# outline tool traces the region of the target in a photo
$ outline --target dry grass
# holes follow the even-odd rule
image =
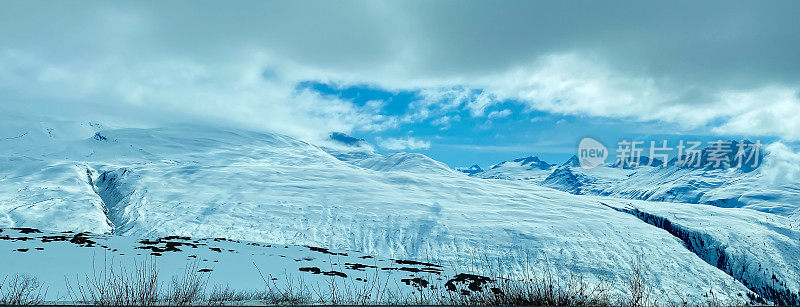
[[[74,285],[67,278],[66,283],[68,295],[71,301],[79,303],[97,305],[133,305],[142,306],[157,305],[159,300],[159,289],[158,272],[155,259],[147,259],[141,262],[134,262],[132,272],[121,265],[117,266],[111,261],[104,258],[102,269],[94,267],[91,276],[87,275],[82,279],[77,276]]]
[[[285,285],[280,287],[272,276],[265,277],[260,269],[254,262],[253,264],[264,283],[265,290],[261,294],[262,300],[269,304],[301,305],[313,303],[313,301],[309,285],[303,280],[302,276],[295,280],[289,273],[284,274],[285,278]]]
[[[134,262],[132,270],[128,270],[122,265],[116,265],[111,261],[104,259],[102,268],[95,267],[91,276],[87,275],[82,278],[76,277],[74,285],[70,280],[66,280],[67,292],[71,301],[82,304],[101,305],[113,305],[142,306],[165,305],[180,306],[185,305],[204,304],[205,290],[207,280],[197,273],[198,265],[196,261],[186,266],[183,276],[174,276],[170,285],[162,289],[155,258],[152,257],[140,262]]]
[[[456,295],[450,292],[442,303],[446,304],[471,305],[507,305],[528,306],[532,305],[539,306],[608,306],[611,302],[608,290],[604,284],[589,284],[581,278],[572,276],[566,281],[553,279],[549,272],[540,277],[534,276],[523,279],[511,279],[507,278],[497,279],[489,285],[489,291],[475,292],[469,295]]]
[[[307,284],[301,278],[295,279],[287,277],[282,288],[269,276],[262,276],[266,289],[264,293],[268,293],[273,299],[265,301],[270,304],[367,305],[495,305],[604,306],[613,305],[606,283],[591,284],[578,277],[572,276],[568,280],[557,279],[549,268],[545,269],[545,274],[536,275],[530,267],[521,275],[505,274],[499,270],[500,264],[492,266],[486,258],[467,273],[456,274],[455,279],[459,276],[474,278],[459,282],[453,282],[449,287],[441,282],[434,282],[439,276],[432,273],[418,275],[419,283],[414,286],[398,284],[376,269],[365,281],[357,281],[352,278],[346,279],[331,277],[321,284]],[[472,283],[471,280],[482,280],[480,287]]]
[[[608,284],[604,282],[587,282],[581,276],[577,276],[571,273],[563,274],[555,274],[560,272],[554,272],[547,261],[540,270],[535,270],[527,260],[522,272],[515,274],[506,273],[501,269],[505,266],[499,258],[493,263],[486,257],[473,262],[472,268],[469,274],[488,277],[488,280],[480,291],[470,291],[468,296],[466,290],[470,290],[470,284],[464,284],[448,289],[436,296],[428,296],[437,298],[431,303],[442,305],[491,305],[582,306],[603,306],[612,305]],[[555,277],[565,275],[569,276],[566,278]]]
[[[208,278],[198,274],[198,261],[195,261],[186,266],[183,276],[173,276],[171,285],[167,291],[166,298],[162,299],[170,305],[177,306],[193,305],[205,301],[205,291],[208,280]]]
[[[551,269],[548,263],[535,268],[529,264],[512,274],[504,273],[502,261],[491,262],[485,258],[474,261],[468,270],[460,271],[453,267],[454,276],[440,276],[433,273],[417,274],[417,282],[407,286],[377,268],[373,271],[365,271],[360,280],[330,276],[321,282],[306,282],[301,273],[295,276],[285,271],[281,281],[266,275],[254,264],[254,273],[262,277],[263,291],[241,291],[218,285],[208,291],[209,275],[198,273],[198,261],[189,264],[182,275],[173,277],[170,282],[161,282],[154,257],[135,264],[128,270],[123,266],[105,261],[92,274],[66,282],[70,301],[76,304],[145,306],[150,305],[312,305],[505,305],[548,306],[597,306],[720,305],[712,292],[707,302],[687,302],[677,290],[678,304],[672,299],[656,298],[648,283],[649,279],[641,258],[634,259],[630,266],[630,275],[626,281],[627,294],[612,296],[610,283],[602,281],[588,282],[580,276]],[[34,279],[17,277],[8,282],[3,281],[1,304],[34,304],[42,302],[41,285]]]
[[[657,304],[652,298],[652,289],[649,287],[644,274],[645,274],[643,267],[643,259],[639,255],[631,264],[631,274],[627,282],[629,293],[629,298],[626,300],[620,301],[620,305],[639,307],[640,306],[653,306]],[[679,292],[676,292],[680,298]]]
[[[14,276],[4,278],[0,283],[0,305],[37,305],[42,304],[46,293],[41,283],[36,278],[23,275],[12,275]]]

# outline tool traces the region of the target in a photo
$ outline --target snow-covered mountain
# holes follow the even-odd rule
[[[464,173],[470,175],[483,172],[484,171],[479,165],[475,164],[471,165],[473,166],[467,167],[457,167],[456,170]]]
[[[482,171],[469,173],[470,176],[489,179],[524,180],[529,180],[540,181],[547,177],[552,172],[555,165],[550,164],[534,156],[521,158],[510,161],[506,161],[493,165],[490,169]],[[475,167],[481,168],[475,164]]]
[[[707,204],[722,207],[748,208],[789,217],[795,220],[800,220],[800,183],[795,178],[794,170],[800,167],[800,157],[788,151],[779,144],[774,144],[766,148],[767,155],[761,155],[759,159],[764,161],[757,168],[745,163],[742,167],[709,167],[709,148],[703,149],[697,159],[697,163],[686,162],[686,156],[681,161],[674,157],[664,166],[662,161],[641,156],[640,165],[633,167],[624,163],[616,163],[591,169],[581,169],[577,156],[573,156],[563,164],[546,171],[536,168],[528,168],[506,162],[497,165],[490,170],[468,174],[474,177],[513,180],[528,180],[533,183],[576,194],[612,196],[617,198]],[[734,161],[733,152],[727,157],[729,161]]]
[[[800,216],[800,185],[796,182],[791,182],[776,180],[770,175],[773,170],[768,169],[746,172],[736,169],[718,169],[684,168],[673,166],[666,167],[641,167],[626,171],[610,168],[601,168],[588,170],[572,167],[561,167],[541,183],[544,185],[576,194],[604,195],[622,198],[706,204],[722,207],[748,208],[789,217],[797,221]]]
[[[573,157],[565,163],[554,170],[538,183],[544,186],[550,187],[574,194],[605,195],[601,193],[603,188],[627,178],[635,171],[629,168],[608,166],[602,166],[594,168],[590,170],[585,170],[574,162],[576,157]]]
[[[368,169],[379,171],[398,171],[422,173],[440,173],[450,174],[454,171],[443,163],[439,162],[421,154],[400,152],[383,155],[375,153],[373,147],[369,143],[362,139],[358,139],[342,133],[332,133],[326,145],[320,147],[321,149],[342,161]]]
[[[284,135],[202,126],[177,126],[142,129],[103,129],[95,125],[46,122],[5,128],[0,163],[0,227],[30,227],[53,231],[84,231],[136,237],[187,236],[195,238],[224,238],[276,244],[308,245],[359,251],[388,258],[418,259],[467,264],[477,255],[504,259],[514,270],[530,260],[534,268],[552,267],[591,280],[609,280],[615,291],[625,292],[631,261],[642,257],[649,282],[657,293],[666,294],[678,290],[687,297],[700,300],[711,290],[720,298],[743,301],[753,292],[768,299],[783,297],[796,300],[800,289],[800,231],[797,224],[785,217],[756,211],[687,204],[636,202],[611,197],[577,196],[527,182],[471,178],[423,155],[409,153],[342,155],[343,149],[322,148]],[[522,171],[548,172],[552,166],[535,158],[506,162],[496,169],[513,168]]]

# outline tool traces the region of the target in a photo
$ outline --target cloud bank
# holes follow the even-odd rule
[[[331,131],[376,131],[430,119],[443,127],[458,118],[448,112],[463,110],[473,117],[499,118],[505,115],[497,106],[502,103],[522,104],[525,113],[532,111],[674,123],[676,130],[707,127],[717,134],[774,135],[789,140],[800,140],[800,62],[795,59],[800,46],[800,27],[794,15],[800,8],[800,2],[692,2],[651,3],[572,1],[567,3],[430,1],[250,2],[92,2],[68,3],[27,1],[6,3],[0,17],[0,108],[81,117],[107,118],[121,125],[156,125],[178,121],[200,121],[274,131],[306,138],[324,137]],[[362,105],[296,88],[304,80],[340,85],[367,85],[381,89],[418,91],[422,99],[411,103],[406,114],[386,114],[379,103]]]

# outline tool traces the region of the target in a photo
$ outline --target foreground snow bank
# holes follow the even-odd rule
[[[231,240],[222,238],[204,239],[176,236],[146,239],[72,232],[53,233],[31,228],[0,228],[0,250],[8,255],[0,265],[3,276],[0,286],[0,302],[18,304],[33,303],[124,305],[199,305],[324,304],[529,305],[642,305],[675,303],[669,297],[656,296],[642,274],[641,263],[635,264],[629,284],[636,284],[631,293],[615,293],[604,283],[589,283],[574,275],[568,280],[559,279],[557,272],[549,270],[543,275],[527,274],[523,276],[498,272],[488,260],[476,259],[476,266],[469,271],[421,261],[377,258],[359,252],[335,250],[320,247],[279,245]],[[718,304],[744,304],[749,300],[717,298],[710,292],[703,302]],[[679,297],[683,294],[677,290],[672,298]]]
[[[389,284],[399,293],[413,291],[418,284],[410,281],[415,278],[424,278],[426,284],[436,282],[441,286],[455,274],[445,273],[445,267],[424,262],[376,258],[360,252],[334,250],[309,246],[279,245],[231,240],[222,238],[202,239],[179,236],[170,236],[158,238],[139,238],[83,233],[49,232],[31,228],[0,228],[0,251],[4,255],[0,265],[1,279],[17,275],[36,278],[47,290],[43,299],[48,302],[73,301],[81,299],[80,287],[89,285],[113,274],[149,274],[151,268],[165,280],[185,276],[188,270],[212,286],[221,286],[238,292],[264,289],[268,286],[286,290],[293,283],[301,282],[306,286],[327,287],[330,281],[341,285],[372,285],[373,278]]]

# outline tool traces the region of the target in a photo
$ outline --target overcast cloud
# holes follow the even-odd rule
[[[306,2],[227,1],[47,2],[5,2],[0,13],[0,106],[10,109],[42,110],[65,116],[96,116],[127,125],[153,125],[176,121],[206,121],[274,131],[307,138],[321,137],[332,131],[382,130],[403,122],[437,118],[443,122],[448,110],[466,109],[475,117],[504,115],[486,110],[504,99],[524,105],[526,110],[674,123],[677,130],[707,126],[717,133],[778,136],[790,140],[800,140],[800,25],[795,21],[800,10],[800,2],[786,1],[653,2],[532,1]],[[382,115],[374,106],[362,106],[295,87],[298,82],[310,80],[345,85],[365,84],[388,90],[419,90],[426,99],[415,102],[403,116]]]

